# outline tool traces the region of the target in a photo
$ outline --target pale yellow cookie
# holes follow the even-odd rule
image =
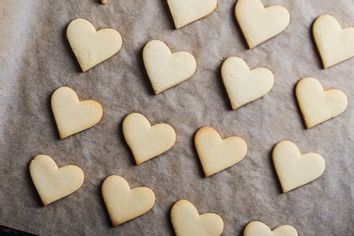
[[[107,0],[101,0],[102,5],[103,4],[105,4],[109,1]]]
[[[91,100],[80,101],[75,91],[68,87],[59,87],[53,94],[51,98],[51,105],[54,117],[58,128],[59,134],[61,139],[63,139],[77,133],[87,129],[93,126],[98,123],[101,119],[103,114],[103,109],[101,105],[95,101]]]
[[[314,153],[310,153],[302,155],[299,150],[295,144],[289,141],[282,141],[276,145],[273,151],[273,162],[283,190],[283,192],[287,192],[311,182],[315,180],[320,177],[323,173],[325,169],[325,162],[321,155]]]
[[[193,205],[193,204],[186,200],[180,200],[174,204],[171,210],[171,219],[173,227],[177,236],[190,236],[194,235],[203,236],[216,236],[221,235],[224,229],[224,223],[222,219],[219,215],[212,213],[208,213],[200,215],[197,210]]]
[[[217,236],[221,235],[223,231],[224,225],[222,218],[218,215],[213,213],[208,213],[200,215],[197,210],[193,205],[193,204],[186,200],[180,200],[173,205],[170,215],[176,236]]]
[[[187,52],[182,51],[180,52],[172,53],[165,43],[161,41],[157,40],[152,40],[146,44],[143,50],[143,59],[146,71],[156,95],[166,90],[179,84],[192,77],[195,72],[197,67],[197,63],[193,55]]]
[[[148,120],[141,114],[137,113],[132,113],[125,118],[123,122],[123,134],[125,138],[126,142],[130,148],[137,164],[140,164],[144,162],[165,152],[173,147],[176,141],[176,133],[173,127],[167,124],[157,124],[152,126]]]
[[[175,25],[176,30],[184,26],[200,19],[212,13],[216,9],[217,5],[217,0],[167,0],[168,5],[170,9]]]
[[[285,8],[281,6],[272,6],[265,8],[263,5],[261,0],[238,0],[236,5],[235,12],[236,18],[250,49],[274,37],[279,34],[287,28],[290,22],[290,16],[289,11]]]
[[[269,70],[265,68],[256,68],[251,71],[245,61],[240,58],[236,57],[230,57],[223,63],[221,71],[223,82],[227,92],[233,109],[237,109],[246,104],[256,100],[262,97],[271,91],[273,87],[274,83],[274,77],[273,73]]]
[[[46,206],[73,193],[79,189],[83,183],[84,179],[84,174],[81,168],[73,165],[69,165],[59,168],[52,158],[48,156],[44,155],[39,155],[34,157],[29,166],[30,174],[33,182],[42,201],[44,206]]]
[[[96,31],[95,27],[88,21],[80,18],[72,21],[69,25],[67,29],[67,37],[70,45],[78,61],[83,72],[88,70],[100,63],[108,59],[117,53],[120,49],[122,45],[122,38],[119,32],[113,29],[107,28]]]
[[[354,27],[350,28],[342,29],[340,25],[336,19],[332,16],[328,15],[323,15],[318,17],[313,25],[313,36],[319,52],[321,56],[324,68],[328,68],[334,65],[347,60],[354,56]]]
[[[155,200],[155,196],[154,192],[150,189],[146,187],[139,187],[130,189],[129,185],[125,179],[119,176],[112,175],[105,179],[102,185],[102,192],[103,198],[113,226],[119,225],[136,218],[148,212],[154,206]]]
[[[244,159],[247,153],[247,145],[245,141],[239,137],[230,137],[223,139],[217,131],[212,128],[208,127],[203,127],[196,132],[195,139],[195,145],[206,177],[214,174],[234,165]]]
[[[272,231],[269,227],[261,222],[257,221],[253,221],[248,224],[244,230],[243,236],[298,236],[298,234],[297,230],[293,227],[289,225],[283,225],[276,228]]]
[[[346,95],[342,91],[333,89],[329,90],[324,90],[321,84],[318,80],[314,78],[309,77],[303,79],[299,81],[296,87],[296,94],[297,100],[307,128],[310,128],[314,126],[324,122],[341,114],[346,110],[348,105],[348,101]]]

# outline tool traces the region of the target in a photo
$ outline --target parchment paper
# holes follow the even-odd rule
[[[224,235],[241,235],[244,227],[249,221],[260,220],[272,228],[284,224],[294,225],[301,236],[354,236],[354,72],[354,59],[327,70],[322,69],[311,35],[311,26],[317,16],[328,12],[336,17],[343,26],[354,26],[354,3],[350,0],[297,0],[264,0],[264,5],[281,4],[291,11],[291,24],[287,30],[276,38],[251,50],[247,49],[234,17],[235,0],[220,0],[217,10],[210,16],[179,30],[174,30],[169,11],[164,0],[109,0],[107,5],[101,5],[94,0],[16,0],[1,0],[0,5],[0,114],[0,224],[42,235],[174,235],[168,215],[173,202],[184,198],[194,203],[200,213],[213,212],[220,214],[225,222]],[[185,50],[195,54],[199,68],[192,79],[158,96],[154,96],[142,65],[141,54],[143,46],[151,39],[160,39],[167,43],[173,51]],[[98,28],[111,27],[120,31],[124,41],[123,47],[117,55],[86,73],[81,73],[64,35],[69,21],[79,17],[87,19]],[[275,73],[276,83],[272,92],[259,101],[232,112],[220,78],[220,65],[228,56],[240,56],[252,67],[266,66]],[[176,145],[164,155],[136,167],[121,134],[121,120],[130,112],[141,112],[153,122],[166,122],[174,126],[178,136]],[[315,182],[283,195],[271,162],[271,152],[274,145],[284,139],[293,140],[303,152],[318,152],[326,159],[326,172]],[[347,94],[350,102],[348,110],[340,116],[310,130],[304,129],[293,93],[295,82],[306,76],[315,76],[327,88],[339,88]],[[86,174],[84,183],[78,192],[47,207],[42,207],[29,175],[28,164],[36,154],[48,154],[60,165],[75,164],[80,166]],[[100,186],[105,177],[112,174],[124,176],[132,187],[147,186],[155,190],[157,201],[152,211],[139,218],[112,229],[101,195]],[[50,96],[55,89],[64,85],[72,87],[82,99],[95,99],[104,105],[104,118],[97,126],[67,139],[59,141],[50,106]],[[204,178],[193,144],[193,135],[198,128],[206,125],[214,127],[225,136],[238,135],[248,142],[249,150],[247,157],[237,165],[209,178]]]

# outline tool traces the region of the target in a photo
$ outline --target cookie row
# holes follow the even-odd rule
[[[137,165],[158,156],[172,148],[176,142],[176,132],[174,128],[167,124],[159,124],[151,125],[148,119],[140,113],[133,113],[124,118],[122,126],[124,138],[130,149]],[[61,138],[65,138],[69,136],[87,129],[95,125],[101,120],[103,112],[102,107],[98,102],[92,100],[80,101],[75,91],[68,87],[60,87],[52,94],[51,104],[54,116],[59,132]],[[217,173],[241,161],[247,155],[247,144],[241,137],[234,137],[222,138],[220,134],[214,129],[209,127],[203,127],[197,131],[194,139],[197,152],[206,177]],[[305,165],[297,164],[297,159],[301,156],[300,153],[294,144],[283,142],[280,142],[274,150],[284,150],[280,155],[274,152],[274,163],[282,185],[284,193],[313,180],[312,178],[297,182],[294,180],[288,181],[288,179],[301,178],[296,175],[296,170],[303,169],[303,178],[307,178],[306,173],[310,175],[315,171],[316,165],[310,164]],[[304,113],[313,107],[322,109],[322,113],[309,113],[309,116],[305,116],[307,122],[313,122],[320,118],[322,114],[326,115],[329,114],[333,115],[335,111],[325,110],[330,108],[338,110],[340,106],[330,99],[339,95],[339,91],[328,91],[324,93],[318,81],[312,78],[308,78],[300,81],[296,91],[298,96],[300,96],[300,106],[305,108]],[[324,162],[319,167],[319,172],[315,174],[316,178],[321,175],[324,169]],[[328,103],[329,108],[317,102],[322,100]],[[316,98],[316,92],[322,92]],[[315,101],[318,103],[313,105],[311,101]],[[286,148],[277,148],[281,146],[286,146]],[[284,159],[285,163],[281,164]]]
[[[131,188],[126,180],[119,176],[112,175],[107,177],[104,181],[101,187],[102,196],[113,226],[119,225],[143,215],[152,209],[155,203],[155,194],[150,188],[144,187],[139,187]],[[78,166],[72,165],[63,166],[59,168],[51,157],[44,155],[37,155],[31,162],[29,167],[32,180],[44,205],[45,206],[71,194],[78,190],[81,186],[84,180],[84,173]],[[171,209],[170,215],[174,230],[177,236],[204,235],[216,236],[222,234],[224,226],[224,222],[220,216],[214,213],[199,214],[198,211],[193,204],[186,200],[180,200],[175,203]],[[244,230],[244,236],[252,236],[265,235],[272,232],[265,224],[257,221],[253,221],[248,224]],[[275,229],[273,232],[289,236],[298,236],[296,229],[289,225],[284,225]]]
[[[146,44],[143,50],[143,59],[146,71],[156,95],[192,77],[196,70],[197,66],[196,60],[192,54],[182,51],[173,53],[164,42],[157,40],[152,40]],[[236,109],[261,97],[270,92],[274,84],[274,75],[269,69],[263,68],[256,68],[251,71],[245,61],[237,57],[230,57],[223,63],[221,71],[222,79],[231,103],[233,109]],[[88,21],[81,19],[77,19],[70,23],[68,27],[67,33],[70,44],[84,72],[119,50],[122,44],[122,40],[120,35],[117,31],[110,29],[104,29],[96,32],[93,26]],[[296,90],[296,94],[301,111],[307,128],[312,127],[336,116],[344,112],[348,105],[347,97],[343,92],[336,90],[324,91],[320,83],[315,78],[305,78],[298,83]],[[105,47],[97,46],[97,38],[103,39]],[[314,25],[321,25],[319,22]],[[95,47],[94,51],[89,51]]]
[[[104,29],[96,31],[93,25],[84,19],[76,19],[69,24],[67,31],[67,38],[81,67],[84,72],[88,70],[111,57],[119,51],[122,45],[122,39],[120,33],[113,29]],[[270,6],[265,8],[260,0],[239,0],[236,5],[235,10],[235,15],[244,37],[250,49],[276,36],[286,29],[290,22],[290,14],[288,10],[282,6]],[[327,15],[322,15],[318,17],[313,25],[313,33],[314,39],[323,63],[324,69],[344,61],[354,56],[354,28],[342,29],[339,23],[333,16]],[[208,1],[195,0],[191,3],[187,0],[167,0],[177,29],[182,27],[209,14],[216,9],[217,4],[217,0],[206,0]],[[171,58],[170,66],[174,64]],[[159,68],[166,72],[169,68],[165,69]],[[179,77],[181,83],[183,75]],[[156,91],[161,93],[164,89]],[[161,58],[158,62],[164,62]]]
[[[134,157],[135,161],[138,165],[167,151],[175,145],[176,141],[176,132],[174,128],[167,124],[159,124],[151,125],[148,119],[140,113],[133,113],[124,118],[122,126],[124,137]],[[102,107],[99,103],[93,100],[80,101],[75,91],[68,87],[60,87],[52,94],[51,104],[54,116],[59,132],[61,138],[65,138],[69,136],[87,129],[95,125],[101,120],[103,112]],[[212,128],[208,127],[203,127],[196,132],[195,139],[195,144],[205,175],[209,176],[219,172],[241,161],[247,155],[247,144],[241,137],[234,137],[222,138],[220,134]],[[293,171],[282,171],[283,165],[276,161],[288,158],[295,160],[297,157],[301,156],[293,144],[280,142],[275,149],[276,151],[278,146],[288,146],[280,156],[285,156],[281,158],[274,158],[276,168],[285,192],[297,187],[286,187],[287,184],[284,184],[281,176],[288,175]],[[310,78],[299,81],[299,86],[304,87],[305,92],[309,90],[309,86],[318,85],[318,81]],[[323,94],[323,97],[331,96],[338,91],[329,91],[330,94]],[[313,97],[314,91],[307,98],[318,101],[320,99]],[[306,104],[306,95],[301,101]],[[302,94],[302,90],[297,88],[298,93]],[[319,114],[317,112],[315,118],[318,118]],[[285,163],[292,163],[288,159]],[[279,174],[279,172],[287,172],[283,174]],[[292,168],[297,169],[295,164]],[[307,165],[312,168],[312,165]]]

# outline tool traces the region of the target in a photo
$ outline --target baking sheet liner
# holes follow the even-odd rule
[[[336,17],[343,27],[354,26],[354,3],[350,0],[301,0],[263,0],[264,5],[280,4],[288,8],[291,14],[291,24],[286,31],[274,39],[251,50],[247,49],[234,17],[235,0],[220,0],[217,10],[209,17],[175,31],[166,2],[162,0],[109,0],[107,5],[102,5],[94,0],[73,1],[1,0],[0,5],[0,151],[0,224],[41,235],[174,235],[168,215],[174,201],[184,198],[194,203],[200,212],[214,212],[221,215],[225,223],[224,235],[241,235],[244,227],[250,220],[260,220],[272,228],[284,224],[293,225],[302,236],[332,235],[349,236],[354,235],[354,113],[354,59],[327,70],[322,69],[311,35],[311,26],[317,16],[328,13]],[[151,39],[161,39],[174,51],[185,50],[194,54],[198,62],[197,72],[190,80],[157,96],[153,95],[151,87],[144,71],[141,56],[143,46]],[[70,21],[79,17],[87,19],[98,28],[111,27],[120,31],[123,38],[123,47],[117,55],[86,73],[81,73],[65,37],[66,28]],[[236,111],[231,110],[220,76],[220,64],[229,56],[238,56],[246,60],[250,67],[267,67],[275,73],[275,87],[267,96]],[[165,154],[136,167],[121,134],[121,121],[130,112],[140,112],[150,119],[152,123],[166,122],[174,126],[177,132],[177,144]],[[286,194],[282,194],[271,161],[271,150],[276,143],[285,139],[295,142],[303,152],[318,152],[326,159],[326,170],[321,178],[312,183]],[[310,130],[305,130],[293,95],[295,82],[306,76],[317,77],[326,88],[339,88],[348,95],[350,106],[344,114]],[[47,207],[42,207],[29,175],[28,164],[36,154],[48,154],[60,165],[75,164],[80,166],[86,174],[84,183],[78,192]],[[112,174],[123,176],[132,187],[147,186],[153,189],[158,199],[154,208],[144,216],[112,229],[100,192],[100,186],[105,177]],[[81,99],[95,99],[104,106],[104,119],[95,127],[64,140],[59,140],[50,107],[50,96],[55,89],[64,85],[74,88]],[[242,162],[212,177],[204,178],[193,144],[193,135],[198,128],[205,125],[214,127],[225,136],[238,135],[248,142],[249,152]]]

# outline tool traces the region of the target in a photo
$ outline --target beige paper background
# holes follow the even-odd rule
[[[224,235],[241,235],[244,227],[251,220],[261,220],[272,228],[282,224],[290,224],[297,228],[300,235],[312,236],[354,236],[354,105],[354,59],[323,71],[311,37],[310,27],[317,16],[326,13],[332,14],[345,26],[354,25],[354,3],[350,0],[264,0],[264,4],[282,4],[291,11],[291,26],[278,37],[252,50],[247,50],[233,15],[236,0],[220,0],[217,10],[210,16],[179,30],[174,30],[166,3],[162,0],[111,0],[104,6],[93,0],[46,0],[1,0],[0,6],[0,224],[42,235],[173,235],[168,212],[175,201],[184,198],[194,203],[200,212],[216,212],[223,217],[225,224]],[[152,39],[164,40],[172,50],[186,50],[196,55],[199,66],[192,79],[158,96],[153,95],[142,65],[141,52],[145,43]],[[120,31],[124,40],[122,49],[116,56],[86,73],[81,73],[65,38],[66,25],[78,16],[91,21],[97,28],[111,27]],[[273,70],[276,80],[275,87],[266,97],[237,111],[231,111],[219,74],[221,62],[229,56],[239,56],[245,59],[251,67],[263,66]],[[175,147],[167,153],[137,167],[121,135],[121,122],[126,115],[136,111],[144,114],[153,122],[167,122],[175,127],[178,135]],[[318,152],[325,158],[327,167],[323,176],[315,182],[286,194],[281,194],[270,156],[273,145],[285,138],[297,143],[302,152]],[[294,86],[299,79],[306,76],[316,76],[326,88],[339,88],[348,95],[350,104],[348,110],[338,118],[310,130],[304,129],[293,94]],[[100,186],[104,178],[112,174],[122,175],[133,186],[148,186],[155,191],[157,199],[155,207],[146,215],[116,228],[112,228],[101,198]],[[86,177],[82,188],[73,195],[47,207],[42,207],[28,173],[28,163],[37,154],[51,155],[59,165],[77,164],[84,170]],[[50,95],[58,86],[69,85],[84,99],[93,98],[104,105],[104,118],[96,127],[64,140],[59,140],[50,107]],[[210,178],[204,178],[193,145],[193,135],[198,128],[205,125],[212,126],[226,136],[235,135],[243,137],[248,142],[249,150],[247,157],[239,164]]]

